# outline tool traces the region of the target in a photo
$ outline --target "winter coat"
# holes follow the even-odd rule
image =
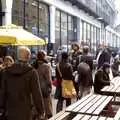
[[[79,55],[81,55],[81,52],[79,51],[75,51],[77,52],[73,52],[71,56],[71,61],[70,61],[72,65],[73,69],[73,71],[77,71],[77,70],[79,63]]]
[[[94,92],[96,93],[100,93],[100,90],[104,87],[111,84],[110,83],[109,75],[101,68],[102,69],[99,69],[95,75],[94,88]]]
[[[36,72],[29,64],[21,62],[18,62],[13,65],[13,66],[6,68],[6,69],[3,73],[2,80],[2,84],[1,89],[2,97],[0,97],[0,107],[1,107],[5,108],[5,112],[6,114],[7,120],[32,120],[32,110],[31,106],[33,101],[39,115],[43,115],[44,113],[43,97],[42,97],[38,74]],[[31,98],[32,96],[32,100]]]
[[[52,86],[51,70],[50,66],[46,61],[38,61],[38,66],[37,70],[39,77],[39,81],[41,85],[41,89],[42,87],[42,86],[46,88],[46,91],[50,92],[49,93],[47,97],[45,97],[43,96],[44,101],[45,111],[46,115],[52,115],[52,100],[50,96],[51,96]]]
[[[78,75],[79,75],[78,79],[78,83],[83,86],[86,87],[92,86],[93,82],[91,69],[90,69],[89,65],[84,62],[81,62],[78,67]]]
[[[120,61],[119,60],[115,60],[112,66],[111,67],[113,75],[113,77],[119,76],[119,69]]]
[[[87,63],[89,66],[92,72],[93,68],[93,56],[89,54],[84,54],[81,56],[81,60],[79,61]]]
[[[58,69],[57,67],[56,70],[56,75],[57,83],[58,83],[56,87],[55,95],[55,99],[58,99],[62,98],[62,89],[61,85],[62,79],[63,77],[63,79],[68,80],[74,80],[74,78],[72,74],[73,74],[73,69],[71,64],[67,61],[63,61],[59,63],[59,67],[61,74],[62,74],[62,78],[60,77],[60,75],[58,71]],[[57,66],[58,68],[58,64]]]
[[[106,62],[110,63],[111,56],[109,52],[106,50],[104,50],[101,54],[98,60],[98,68],[101,68],[104,63]]]

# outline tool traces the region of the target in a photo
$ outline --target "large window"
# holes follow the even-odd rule
[[[90,24],[87,24],[87,37],[86,35],[87,44],[91,45],[90,44],[91,39],[90,36],[91,38],[90,29]]]
[[[69,15],[68,18],[68,40],[70,41],[74,41],[73,26],[73,17]]]
[[[56,17],[55,30],[55,39],[56,41],[55,42],[56,46],[55,44],[55,49],[56,51],[59,46],[60,44],[61,46],[61,40],[60,42],[61,37],[60,39],[61,35],[61,30],[60,32],[61,26],[61,22],[59,21],[61,21],[60,17],[61,19],[61,15],[60,11],[57,10],[56,12],[56,16],[55,19]]]
[[[49,26],[49,7],[45,4],[35,0],[13,0],[12,15],[12,23],[20,26],[24,26],[24,28],[33,33],[36,35],[40,36],[40,37],[45,39],[48,38],[49,38],[49,34],[48,30]]]
[[[97,27],[82,20],[81,23],[81,28],[80,26],[81,32],[80,36],[81,34],[81,38],[82,40],[81,45],[88,45],[92,53],[95,53],[98,45],[100,44],[100,28],[97,28]]]
[[[86,43],[86,34],[87,36],[86,29],[87,31],[86,26],[86,22],[84,22],[84,30],[83,28],[84,32],[84,39],[83,37],[84,43]]]
[[[96,33],[97,31],[96,35],[98,36],[96,36],[97,42],[96,40],[97,48],[99,44],[100,46],[100,28],[97,28],[97,29]]]
[[[82,43],[84,43],[84,21],[82,21],[82,23],[81,27],[82,25],[81,29],[82,27],[81,31],[82,35],[81,33],[82,39]]]
[[[1,12],[0,17],[0,27],[2,24],[2,15],[3,17],[2,12],[2,5],[1,0],[0,1],[0,14]]]
[[[65,13],[61,13],[61,41],[62,45],[67,45],[67,14]]]
[[[56,32],[55,37],[55,47],[54,45],[55,51],[60,48],[64,46],[65,49],[67,50],[67,49],[71,43],[73,40],[74,42],[75,37],[74,30],[74,17],[68,14],[58,10],[56,10],[56,21],[55,26],[56,24],[55,30],[55,34]]]

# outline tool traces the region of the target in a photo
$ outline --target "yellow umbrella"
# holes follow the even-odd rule
[[[0,44],[5,44],[20,45],[45,45],[45,41],[42,39],[23,29],[21,29],[23,28],[12,24],[11,25],[5,26],[1,26],[0,29]]]

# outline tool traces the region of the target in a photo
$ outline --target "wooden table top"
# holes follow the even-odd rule
[[[113,95],[120,96],[120,77],[116,77],[111,80],[114,84],[115,85],[106,86],[101,90],[101,94],[115,96]]]
[[[97,95],[93,94],[95,95],[88,95],[83,98],[80,100],[79,100],[75,103],[71,105],[67,108],[66,109],[65,111],[67,112],[71,112],[76,113],[90,115],[100,115],[100,114],[106,106],[113,98],[112,96]]]

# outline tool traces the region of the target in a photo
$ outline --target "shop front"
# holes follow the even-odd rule
[[[25,29],[40,37],[44,39],[47,44],[49,40],[49,16],[50,18],[49,13],[49,6],[46,4],[39,1],[33,0],[25,1],[27,0],[13,0],[12,15],[12,23],[16,25],[23,26],[24,28]],[[47,47],[48,46],[44,46],[45,50]]]
[[[66,13],[59,10],[56,10],[56,14],[55,19],[56,17],[55,24],[55,43],[54,48],[56,52],[57,50],[60,51],[61,49],[67,51],[69,50],[71,43],[77,41],[77,24],[74,23],[77,23],[77,18]]]

